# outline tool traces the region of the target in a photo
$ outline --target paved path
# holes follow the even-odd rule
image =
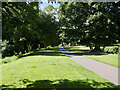
[[[76,62],[82,65],[92,71],[96,73],[104,78],[106,78],[108,80],[112,82],[116,85],[120,85],[120,80],[118,84],[118,69],[120,73],[120,69],[117,68],[103,63],[93,60],[83,56],[75,54],[66,50],[62,47],[59,48],[59,49],[70,58]]]

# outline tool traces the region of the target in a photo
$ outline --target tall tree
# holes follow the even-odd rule
[[[108,13],[111,13],[112,15],[111,8],[110,6],[109,8],[109,4],[113,6],[115,4],[105,3],[97,3],[94,2],[90,3],[61,3],[60,9],[59,9],[61,14],[60,18],[61,28],[61,33],[60,35],[65,38],[65,37],[70,41],[72,41],[71,37],[72,38],[76,39],[73,41],[78,42],[80,42],[80,44],[87,45],[91,47],[91,46],[95,46],[94,50],[97,51],[101,51],[100,46],[108,45],[111,44],[116,43],[117,38],[118,40],[118,36],[117,32],[119,31],[118,25],[112,20],[111,19],[108,15]],[[119,16],[119,14],[120,13],[116,12],[116,16]],[[66,36],[64,36],[65,34],[66,32]],[[64,35],[61,35],[62,34]]]
[[[38,48],[38,44],[40,48],[41,47],[45,47],[51,45],[55,46],[58,42],[57,41],[58,39],[56,33],[57,32],[56,29],[55,18],[52,17],[51,14],[47,14],[47,13],[39,9],[38,2],[32,2],[28,3],[24,2],[11,2],[13,3],[4,2],[2,7],[3,13],[2,11],[3,21],[2,27],[3,33],[3,43],[6,39],[7,43],[7,44],[2,45],[5,47],[2,54],[4,56],[2,57],[9,56],[16,54],[19,54],[20,52],[24,54],[24,53]]]

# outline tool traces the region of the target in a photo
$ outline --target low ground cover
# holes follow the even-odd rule
[[[97,52],[89,53],[90,50],[89,47],[81,46],[73,46],[71,47],[64,47],[65,49],[74,53],[76,53],[80,55],[82,55],[86,57],[90,58],[97,61],[102,62],[106,64],[111,65],[115,67],[119,67],[120,68],[118,65],[118,54],[114,54],[102,53]],[[108,48],[112,48],[112,46],[110,47],[106,47]]]
[[[91,71],[87,69],[81,65],[75,62],[68,57],[61,53],[58,48],[52,48],[48,49],[43,49],[39,51],[36,51],[30,54],[24,56],[15,61],[13,61],[9,63],[4,63],[1,65],[0,66],[0,72],[2,72],[2,83],[3,88],[117,88],[114,84],[103,78]]]

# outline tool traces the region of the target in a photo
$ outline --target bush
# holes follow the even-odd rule
[[[61,47],[63,45],[61,44],[60,43],[58,47]]]
[[[6,56],[10,56],[14,55],[14,46],[12,45],[8,45],[2,48],[2,57],[5,58]]]
[[[19,58],[17,56],[13,56],[11,57],[7,57],[3,59],[2,58],[2,63],[8,63],[14,61],[15,61]]]
[[[48,49],[52,48],[51,44],[50,46],[47,46],[46,49]]]
[[[119,53],[119,47],[117,46],[113,46],[115,47],[106,47],[104,50],[104,52],[108,53],[117,54]]]
[[[2,41],[2,48],[1,53],[2,51],[2,57],[5,58],[7,56],[13,56],[14,54],[14,45],[10,45],[9,46],[8,41],[4,41],[3,43]]]

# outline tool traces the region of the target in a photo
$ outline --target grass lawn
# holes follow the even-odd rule
[[[92,59],[97,61],[105,63],[109,65],[111,65],[115,67],[118,67],[118,55],[116,54],[88,54],[90,55],[86,54],[90,49],[88,48],[90,47],[80,46],[75,46],[71,47],[64,47],[66,50],[79,54]],[[120,68],[120,67],[119,66],[119,68]]]
[[[75,62],[68,57],[61,53],[58,49],[59,48],[53,48],[48,50],[42,49],[41,51],[37,51],[27,55],[15,61],[10,62],[5,64],[0,65],[0,71],[2,67],[2,74],[2,84],[3,88],[114,88],[118,87],[114,85],[114,84],[103,78],[91,71],[87,69],[81,65]]]

